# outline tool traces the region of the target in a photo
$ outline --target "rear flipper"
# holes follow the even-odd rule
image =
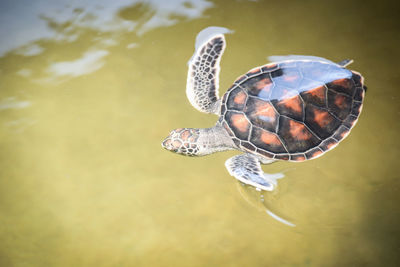
[[[237,179],[246,184],[251,185],[262,190],[271,191],[277,186],[277,179],[285,177],[282,173],[272,174],[267,174],[262,171],[259,158],[254,155],[248,153],[246,154],[238,155],[231,158],[226,161],[225,165],[229,173]],[[267,161],[263,160],[262,164],[268,164],[274,162],[274,160]]]

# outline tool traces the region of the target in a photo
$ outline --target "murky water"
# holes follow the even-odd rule
[[[0,157],[0,266],[395,266],[400,264],[399,201],[400,178],[398,166],[399,146],[398,140],[400,107],[399,100],[399,21],[395,7],[382,2],[261,1],[160,0],[138,1],[5,1],[0,2]],[[336,61],[352,57],[355,61],[350,67],[365,76],[368,89],[363,113],[349,137],[331,152],[318,159],[302,163],[280,162],[262,168],[268,173],[285,172],[277,190],[263,194],[239,183],[225,171],[224,161],[238,152],[226,152],[199,158],[182,157],[163,150],[159,144],[170,130],[179,127],[211,127],[217,117],[197,112],[188,102],[185,94],[187,62],[193,53],[196,34],[207,26],[222,26],[235,32],[226,36],[227,48],[221,62],[220,93],[224,92],[233,80],[253,67],[265,64],[268,55],[297,54],[321,56]],[[273,218],[272,213],[297,226],[291,227]]]

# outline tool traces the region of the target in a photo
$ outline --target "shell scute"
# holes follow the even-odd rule
[[[249,78],[245,73],[244,75],[242,75],[235,80],[234,83],[235,84],[240,84]]]
[[[275,153],[287,153],[286,149],[285,148],[277,134],[274,133],[254,126],[250,137],[250,142],[255,145],[255,146],[264,150],[269,151]]]
[[[334,90],[335,91],[339,93],[345,94],[349,96],[353,96],[354,94],[355,89],[354,82],[350,79],[346,78],[342,78],[333,81],[327,84],[328,89]]]
[[[281,116],[279,120],[279,127],[278,134],[283,140],[289,153],[303,152],[308,150],[313,147],[316,147],[320,142],[319,138],[318,138],[302,123],[289,118],[285,116]]]
[[[354,98],[355,101],[362,101],[364,97],[365,92],[363,88],[359,87],[357,87],[355,91]]]
[[[257,148],[252,144],[250,142],[242,141],[241,142],[241,146],[242,146],[246,149],[250,151],[255,152]]]
[[[275,154],[271,153],[261,149],[257,148],[256,151],[256,153],[260,154],[268,158],[274,158]]]
[[[244,90],[239,87],[235,87],[230,93],[230,96],[227,102],[227,108],[230,110],[235,110],[242,111],[245,106],[246,101],[247,99],[247,95]]]
[[[342,122],[335,117],[326,110],[317,107],[312,105],[307,105],[306,110],[306,118],[305,120],[306,124],[319,138],[324,139],[332,135],[332,134],[340,125]]]
[[[322,85],[301,93],[301,96],[304,101],[304,102],[320,107],[327,108],[327,88],[323,85]]]
[[[232,111],[228,111],[225,115],[226,120],[234,133],[234,135],[238,138],[242,140],[247,140],[249,134],[250,124],[250,123],[246,117],[243,113],[234,112]]]
[[[222,125],[228,133],[232,136],[234,136],[234,134],[230,127],[228,125],[226,121],[224,121],[223,120]]]
[[[271,71],[275,70],[279,67],[278,64],[274,63],[269,63],[271,64],[267,64],[261,67],[262,72],[267,73],[271,72]]]
[[[354,71],[352,71],[352,79],[354,82],[356,87],[362,87],[363,80],[362,76],[358,73]]]
[[[349,96],[342,94],[340,94],[330,90],[328,90],[328,105],[329,111],[340,119],[343,120],[348,116],[351,110],[352,104],[352,100]]]
[[[288,154],[278,154],[273,158],[281,160],[288,160],[290,159],[290,155]]]
[[[341,125],[332,137],[338,141],[341,140],[346,137],[349,132],[350,129],[347,127],[343,125]]]
[[[248,102],[246,106],[244,111],[247,116],[250,120],[252,124],[259,127],[267,130],[272,132],[276,132],[276,126],[278,121],[279,115],[275,110],[271,103],[254,97],[249,97]]]
[[[304,154],[302,153],[300,154],[291,154],[290,156],[290,160],[295,161],[302,161],[306,160],[306,158]]]
[[[259,97],[265,99],[269,99],[269,97],[274,86],[273,82],[272,81],[269,76],[270,75],[263,75],[261,79],[254,83],[254,87],[251,87],[249,91],[248,91],[250,95]]]
[[[352,107],[351,115],[352,115],[356,117],[358,117],[359,113],[360,114],[362,107],[362,103],[360,102],[353,102]]]
[[[343,125],[349,128],[352,128],[356,122],[358,118],[357,116],[351,114],[346,118],[347,119],[343,121]]]
[[[295,90],[291,90],[293,91],[288,91],[281,101],[273,100],[272,101],[272,102],[279,113],[279,114],[288,116],[295,119],[300,121],[303,120],[304,116],[304,112],[303,102],[302,100]]]
[[[331,138],[329,138],[327,139],[322,142],[321,143],[319,147],[324,151],[327,151],[335,147],[338,143],[335,139]]]
[[[328,72],[324,75],[326,79],[325,82],[325,83],[329,83],[337,80],[344,79],[351,79],[351,78],[353,74],[351,71],[346,69],[339,66],[330,64],[329,67],[329,72]]]
[[[287,68],[282,68],[282,65],[281,68],[271,73],[271,75],[276,86],[280,86],[286,88],[293,88],[291,89],[298,88],[298,87],[302,79],[302,76],[298,68],[293,67]]]
[[[240,147],[240,139],[233,137],[232,139],[235,145],[239,147]]]
[[[325,63],[319,62],[305,62],[299,66],[301,71],[304,78],[308,78],[309,80],[321,82],[325,84],[327,80],[329,80],[330,65]]]
[[[224,104],[221,105],[220,113],[223,114],[225,113],[226,109],[226,105]]]
[[[246,91],[251,95],[260,97],[264,99],[268,99],[269,98],[270,90],[271,90],[273,85],[269,74],[268,73],[264,74],[264,73],[257,76],[247,80],[244,82],[240,84],[240,87],[244,89]]]
[[[311,149],[305,153],[306,158],[309,159],[315,158],[322,155],[324,152],[318,147],[314,147],[316,148]]]
[[[247,73],[247,76],[251,77],[256,76],[261,73],[262,73],[262,71],[260,67],[257,67],[251,70]]]

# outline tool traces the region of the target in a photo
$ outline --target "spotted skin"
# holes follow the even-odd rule
[[[183,154],[189,156],[194,156],[198,153],[199,149],[197,142],[199,135],[199,130],[191,128],[178,128],[180,129],[173,130],[167,138],[163,141],[162,146],[168,150],[172,151],[179,154]]]
[[[225,120],[225,126],[231,135],[239,140],[238,147],[246,151],[252,152],[268,158],[295,161],[301,161],[318,157],[336,146],[340,141],[346,137],[356,122],[361,110],[366,88],[363,83],[363,78],[359,73],[348,70],[342,66],[321,61],[303,60],[294,60],[285,62],[270,64],[255,68],[238,78],[225,95],[222,101],[221,114]],[[232,111],[237,112],[240,116],[232,117]]]

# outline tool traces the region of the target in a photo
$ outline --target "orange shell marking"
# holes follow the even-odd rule
[[[307,159],[303,156],[298,156],[296,159],[296,161],[304,161]]]
[[[324,91],[325,87],[324,86],[321,86],[317,87],[311,90],[309,90],[309,93],[313,96],[317,97],[321,99],[324,99],[325,97],[325,89]]]
[[[341,133],[341,137],[344,138],[349,134],[349,131],[344,131]]]
[[[263,131],[261,135],[261,139],[265,144],[269,144],[277,146],[282,146],[282,144],[278,137],[275,134],[268,132]]]
[[[298,122],[291,120],[289,122],[290,129],[290,133],[295,139],[302,140],[307,140],[311,138],[312,136],[310,132],[306,129],[304,125]]]
[[[265,65],[262,67],[270,68],[268,69],[273,68],[277,67],[277,64],[276,63],[270,63]]]
[[[242,91],[241,91],[234,97],[233,101],[237,104],[244,104],[244,103],[246,99],[246,94]]]
[[[339,79],[332,82],[335,85],[341,86],[345,88],[351,88],[352,86],[349,79],[345,78],[341,78],[343,79]]]
[[[259,117],[261,117],[262,120],[267,121],[271,123],[274,123],[276,119],[276,114],[274,109],[272,105],[264,102],[265,103],[257,103],[257,105],[255,109],[255,115]]]
[[[249,73],[253,74],[258,72],[261,70],[259,69],[261,68],[257,67],[253,69],[252,69],[247,73]]]
[[[342,95],[338,95],[335,97],[335,101],[334,103],[337,107],[342,108],[344,107],[346,98],[344,98],[346,97]]]
[[[322,128],[329,124],[332,120],[332,117],[328,112],[320,110],[315,109],[314,112],[314,119],[317,124]]]
[[[302,111],[301,101],[298,95],[293,97],[289,98],[282,101],[282,103],[285,107],[290,109],[298,113],[301,113]]]
[[[237,129],[242,132],[246,132],[249,126],[249,122],[248,121],[245,117],[244,115],[238,114],[233,114],[231,118],[233,126]]]
[[[333,148],[338,144],[336,143],[330,143],[327,147],[329,150]]]
[[[292,82],[298,80],[300,77],[297,75],[286,75],[288,76],[284,76],[284,80],[290,82]]]
[[[261,80],[256,83],[255,86],[257,89],[267,91],[265,92],[269,92],[273,85],[273,84],[269,78],[265,78]]]
[[[319,150],[320,151],[317,151],[312,154],[312,158],[316,157],[322,154],[323,152]]]

